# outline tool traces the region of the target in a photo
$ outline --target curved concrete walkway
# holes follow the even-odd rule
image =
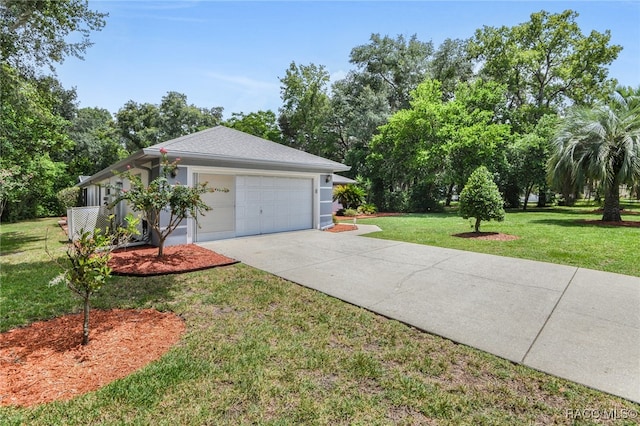
[[[421,329],[557,376],[640,403],[640,278],[573,267],[358,236],[376,229],[360,224],[359,231],[340,233],[319,232],[311,230],[232,239],[201,244],[206,247],[255,267]]]

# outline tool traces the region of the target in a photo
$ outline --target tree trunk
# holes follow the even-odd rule
[[[87,345],[89,341],[89,323],[90,301],[90,294],[85,294],[84,299],[84,313],[83,330],[82,345]]]
[[[163,257],[163,253],[164,245],[165,240],[160,238],[158,248],[158,252],[157,257],[159,258]]]
[[[445,206],[448,207],[451,205],[452,198],[454,185],[452,182],[447,189],[447,192]]]
[[[538,192],[538,198],[537,207],[546,207],[546,188],[540,188],[540,190]]]
[[[476,218],[475,226],[474,228],[474,232],[478,233],[481,231],[479,231],[481,220],[480,218]]]
[[[525,190],[525,194],[523,206],[523,211],[526,211],[528,204],[528,198],[529,198],[533,188],[533,185],[530,186],[526,188],[528,189]]]
[[[606,189],[605,196],[602,221],[618,222],[622,221],[620,213],[619,202],[619,186],[616,182]]]

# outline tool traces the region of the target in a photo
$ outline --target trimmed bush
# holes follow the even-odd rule
[[[56,195],[59,202],[63,210],[63,214],[65,214],[69,208],[78,206],[79,202],[80,188],[76,186],[72,186],[58,191]]]
[[[489,221],[493,219],[499,221],[504,220],[505,214],[503,206],[503,200],[497,186],[494,181],[492,176],[486,167],[480,166],[472,173],[460,195],[459,204],[459,212],[462,217],[466,219],[472,217],[476,219],[474,227],[474,232],[479,232],[480,224],[482,220]]]
[[[345,209],[343,212],[343,216],[348,217],[353,217],[358,215],[358,211],[356,209],[352,209],[348,208],[350,209]]]
[[[375,205],[373,204],[364,204],[357,208],[359,214],[372,215],[376,213],[377,213],[377,209]]]

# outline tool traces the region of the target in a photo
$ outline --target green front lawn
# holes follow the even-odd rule
[[[180,342],[161,359],[127,377],[71,401],[51,403],[31,408],[0,407],[0,425],[157,424],[161,425],[314,424],[435,424],[463,425],[571,424],[570,410],[598,410],[621,413],[639,413],[639,405],[533,370],[423,332],[241,264],[233,266],[186,274],[144,278],[115,277],[95,300],[94,308],[151,308],[174,311],[185,319],[187,330]],[[43,250],[45,231],[49,229],[49,246],[60,253],[62,235],[52,219],[1,226],[0,332],[41,319],[78,311],[79,305],[63,287],[47,287],[48,280],[57,274]],[[427,217],[394,218],[399,223],[430,222]],[[572,230],[555,224],[553,229]],[[591,424],[580,419],[575,424]]]
[[[520,238],[512,241],[494,241],[467,239],[452,236],[456,233],[472,232],[471,220],[460,218],[455,210],[437,214],[417,214],[356,220],[362,224],[377,224],[383,231],[367,236],[471,251],[575,266],[636,276],[640,276],[640,263],[638,257],[640,246],[640,227],[624,227],[602,226],[580,222],[584,220],[597,220],[601,218],[601,213],[594,213],[594,207],[550,208],[527,211],[508,211],[503,222],[483,222],[480,231],[485,232],[496,232],[514,235]],[[627,203],[622,220],[640,222],[640,203]]]

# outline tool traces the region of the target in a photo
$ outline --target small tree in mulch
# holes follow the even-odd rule
[[[493,219],[499,221],[504,220],[505,212],[503,206],[504,202],[491,174],[485,166],[480,166],[472,173],[460,195],[459,200],[459,213],[464,219],[475,218],[474,232],[479,233],[480,225],[482,220],[489,221]]]
[[[158,240],[158,257],[162,257],[165,242],[167,238],[180,224],[186,217],[192,217],[197,220],[199,216],[212,209],[202,201],[201,197],[204,193],[216,191],[228,192],[228,189],[208,188],[205,182],[192,187],[178,183],[171,184],[169,177],[176,171],[179,158],[170,163],[166,148],[161,148],[161,160],[160,175],[147,185],[143,184],[140,176],[132,174],[130,170],[116,174],[122,178],[130,181],[131,190],[121,190],[113,205],[125,199],[134,211],[139,212],[155,234]],[[169,216],[166,226],[161,225],[161,214],[164,210]]]
[[[89,320],[91,296],[101,289],[111,275],[111,269],[108,265],[112,251],[136,233],[139,220],[128,214],[127,219],[127,228],[119,227],[113,231],[108,230],[103,233],[101,229],[97,228],[92,231],[80,231],[78,239],[69,243],[67,249],[65,258],[58,260],[45,248],[49,255],[64,271],[50,282],[50,286],[65,283],[70,290],[83,300],[83,330],[82,345],[87,345],[89,341]]]

